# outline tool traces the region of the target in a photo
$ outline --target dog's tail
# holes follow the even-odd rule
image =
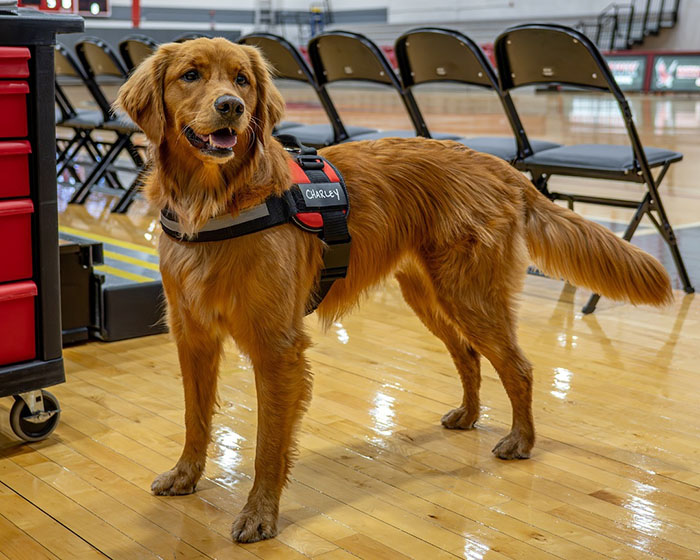
[[[525,183],[526,216],[525,227],[528,250],[536,265],[549,275],[566,279],[575,285],[583,286],[611,299],[625,300],[635,304],[663,305],[672,302],[673,296],[669,275],[658,260],[631,244],[619,238],[606,228],[583,218],[577,214],[550,201],[523,177]]]

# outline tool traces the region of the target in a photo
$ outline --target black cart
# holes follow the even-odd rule
[[[0,149],[0,396],[15,396],[10,422],[15,434],[27,441],[38,441],[48,436],[58,423],[60,408],[55,397],[42,389],[65,381],[64,366],[62,357],[56,171],[54,80],[54,47],[56,34],[84,31],[83,18],[70,15],[52,15],[29,9],[4,10],[0,7]]]

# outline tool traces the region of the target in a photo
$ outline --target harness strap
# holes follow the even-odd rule
[[[182,228],[175,214],[168,209],[161,210],[161,225],[164,232],[178,241],[201,242],[209,242],[220,241],[254,233],[279,225],[290,222],[290,208],[282,198],[273,197],[256,206],[242,211],[235,217],[226,215],[211,219],[192,237],[188,237]]]
[[[318,290],[307,304],[307,314],[314,311],[330,290],[335,281],[346,277],[350,254],[351,238],[347,227],[346,214],[340,210],[323,213],[323,238],[327,245],[323,255],[324,268],[320,277]]]

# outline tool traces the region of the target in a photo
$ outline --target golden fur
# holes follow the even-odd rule
[[[513,406],[512,430],[493,450],[502,459],[528,458],[535,436],[531,408],[533,370],[517,344],[515,302],[530,256],[543,270],[592,289],[605,296],[639,303],[664,304],[673,298],[668,275],[656,260],[608,231],[549,201],[520,173],[497,158],[470,150],[455,142],[414,138],[352,143],[325,148],[322,152],[345,176],[352,210],[348,225],[353,238],[348,277],[336,283],[317,311],[324,322],[334,321],[353,307],[364,292],[394,271],[405,298],[429,330],[444,341],[454,360],[464,388],[462,404],[441,419],[446,428],[473,429],[479,413],[480,355],[485,356],[498,372]],[[214,243],[180,243],[164,235],[160,239],[160,265],[168,306],[169,325],[177,343],[186,399],[186,443],[176,466],[153,481],[153,493],[172,495],[193,492],[204,468],[223,340],[230,335],[253,362],[258,400],[258,435],[253,488],[231,531],[236,540],[250,542],[276,535],[279,500],[293,459],[294,433],[311,396],[311,373],[304,353],[310,342],[303,323],[305,305],[320,273],[323,247],[320,240],[290,224],[240,238]],[[234,214],[290,187],[286,153],[270,134],[282,115],[284,104],[270,77],[266,63],[255,48],[236,45],[222,39],[199,39],[180,44],[166,44],[139,67],[119,93],[118,105],[145,131],[153,146],[154,167],[145,190],[155,206],[174,209],[189,232],[194,232],[210,217],[230,211]],[[229,157],[210,156],[193,147],[182,132],[187,125],[203,136],[224,126],[236,130],[239,140]],[[214,101],[224,93],[239,97],[246,106],[242,116],[223,117],[214,110]],[[184,74],[194,68],[200,73],[196,81],[185,81]],[[237,83],[240,73],[248,83]]]

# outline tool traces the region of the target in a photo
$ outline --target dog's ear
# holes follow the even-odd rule
[[[257,103],[254,113],[256,133],[260,142],[265,145],[272,134],[274,126],[278,124],[283,116],[285,108],[285,102],[272,80],[272,68],[256,47],[245,46],[253,66],[256,81]]]
[[[166,69],[175,51],[179,48],[178,44],[171,43],[160,46],[156,52],[141,63],[125,83],[120,88],[117,99],[114,104],[115,109],[123,111],[139,126],[154,145],[159,145],[164,136],[166,120],[164,101],[164,81]]]

